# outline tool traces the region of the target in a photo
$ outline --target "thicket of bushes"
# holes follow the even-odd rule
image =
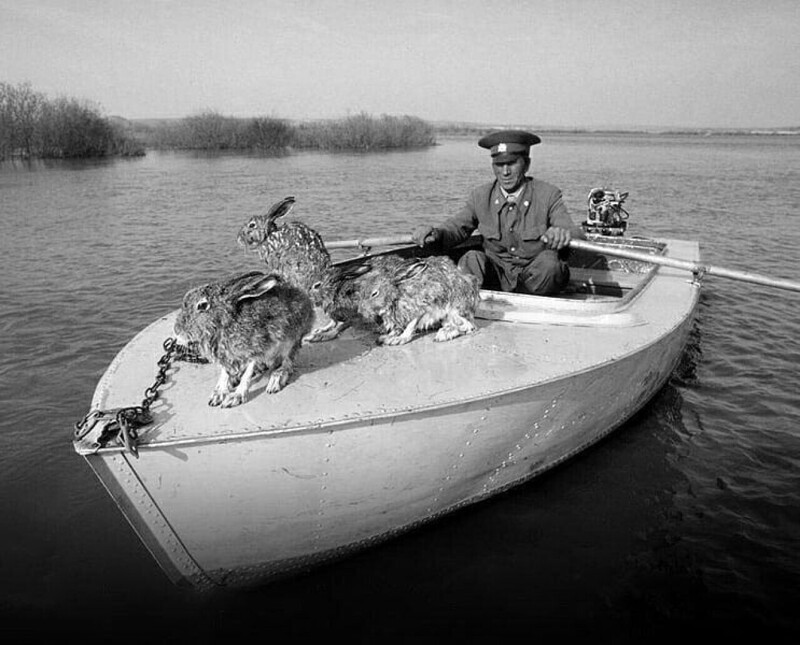
[[[0,160],[14,157],[33,158],[67,158],[100,157],[111,155],[144,155],[144,149],[140,142],[130,136],[123,127],[103,116],[98,108],[89,102],[63,97],[51,99],[33,89],[26,83],[16,85],[0,82]]]
[[[281,119],[263,117],[246,119],[228,117],[212,111],[207,111],[175,121],[162,121],[152,125],[137,126],[135,131],[143,144],[147,147],[161,149],[218,151],[223,150],[260,150],[271,151],[284,149],[292,145],[294,132],[289,122]]]
[[[94,104],[72,98],[50,99],[26,83],[16,85],[0,82],[0,158],[68,158],[143,155],[147,148],[158,149],[220,151],[259,151],[278,152],[290,149],[303,149],[368,151],[415,148],[434,145],[436,140],[434,127],[417,117],[384,115],[377,117],[364,113],[337,119],[294,124],[285,119],[269,117],[239,118],[226,116],[214,111],[206,111],[183,119],[134,122],[117,117],[105,118]]]
[[[434,145],[436,141],[434,128],[420,118],[408,116],[396,117],[384,115],[378,118],[363,113],[341,119],[301,124],[296,128],[294,145],[299,148],[314,148],[326,150],[357,150],[361,151],[412,148]]]
[[[278,151],[287,149],[352,150],[362,151],[396,149],[430,146],[436,142],[434,128],[419,118],[407,116],[397,117],[385,115],[374,117],[364,113],[340,119],[293,124],[287,120],[273,117],[239,118],[225,116],[211,110],[176,121],[165,121],[138,127],[137,132],[143,144],[148,147],[164,149],[211,150],[253,150]]]

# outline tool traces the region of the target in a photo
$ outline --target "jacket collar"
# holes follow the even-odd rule
[[[533,196],[533,182],[532,177],[526,175],[522,189],[517,199],[521,211],[526,212],[532,202]],[[498,216],[502,208],[506,201],[506,196],[496,179],[490,194],[491,211]]]

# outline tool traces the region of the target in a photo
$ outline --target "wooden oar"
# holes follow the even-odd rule
[[[410,234],[403,235],[347,240],[324,241],[327,249],[348,248],[367,248],[379,246],[405,245],[414,243]]]
[[[712,275],[794,291],[800,291],[800,283],[783,279],[777,279],[755,273],[728,269],[721,267],[686,261],[625,249],[617,249],[583,240],[570,240],[570,247],[608,255],[641,261],[689,271],[697,274]]]
[[[800,292],[800,283],[789,280],[773,278],[759,274],[670,258],[627,249],[611,247],[583,240],[571,240],[570,247],[607,255],[642,261],[688,271],[698,274],[711,275],[788,290]],[[379,246],[405,245],[414,243],[410,234],[403,235],[325,242],[327,249],[344,248],[367,248]]]

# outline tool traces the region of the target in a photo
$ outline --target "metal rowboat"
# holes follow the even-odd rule
[[[253,585],[301,571],[392,537],[533,478],[586,449],[629,419],[664,385],[682,354],[697,306],[701,284],[692,274],[667,266],[580,250],[571,251],[572,280],[566,295],[550,298],[482,291],[477,333],[438,344],[428,334],[400,347],[379,347],[369,331],[351,329],[334,341],[309,345],[300,350],[294,379],[279,393],[267,394],[258,382],[243,405],[229,409],[209,408],[206,403],[218,375],[215,365],[175,362],[152,409],[153,423],[140,429],[137,455],[112,442],[96,451],[74,442],[154,558],[175,583],[200,588]],[[171,336],[175,311],[151,323],[120,351],[98,383],[91,408],[103,410],[132,404],[151,382],[164,339]],[[610,251],[625,249],[688,263],[699,262],[699,245],[684,240],[596,239]],[[421,252],[410,245],[392,252],[412,254]]]

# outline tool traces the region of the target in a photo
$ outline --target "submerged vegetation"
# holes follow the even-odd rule
[[[14,85],[0,82],[0,159],[20,158],[83,158],[116,155],[132,156],[144,154],[144,148],[140,142],[130,136],[118,122],[103,116],[98,108],[89,102],[63,97],[51,99],[39,92],[34,91],[28,83]]]

